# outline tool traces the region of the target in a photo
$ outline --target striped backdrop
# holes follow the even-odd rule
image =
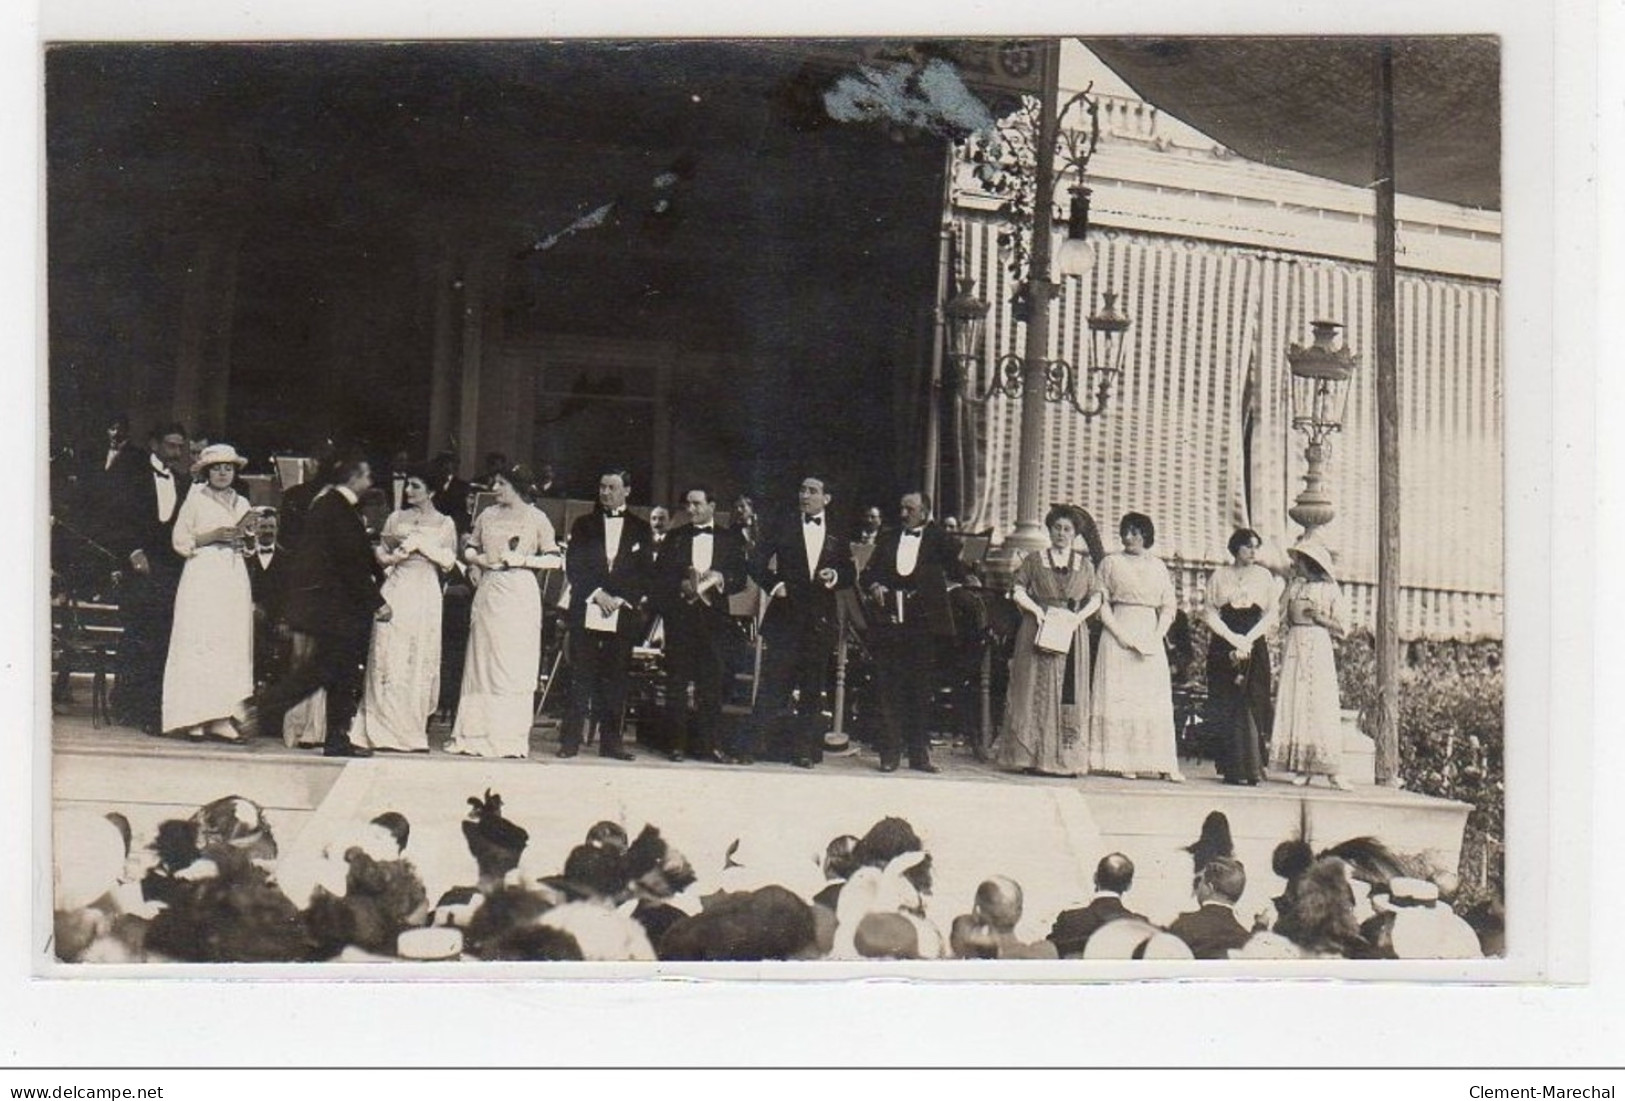
[[[1132,322],[1124,373],[1105,415],[1087,420],[1065,407],[1050,406],[1046,422],[1043,501],[1066,500],[1089,508],[1109,539],[1118,516],[1129,509],[1148,513],[1158,525],[1157,552],[1186,568],[1205,569],[1225,559],[1227,537],[1238,524],[1258,529],[1277,553],[1298,534],[1286,512],[1302,486],[1304,437],[1292,431],[1287,347],[1309,341],[1311,320],[1338,320],[1361,363],[1351,387],[1343,433],[1331,438],[1326,484],[1339,516],[1320,533],[1336,555],[1351,625],[1374,624],[1377,545],[1376,435],[1370,266],[1363,264],[1132,232],[1094,230],[1095,265],[1088,277],[1067,276],[1052,313],[1051,356],[1086,364],[1088,303],[1104,289],[1114,289]],[[1495,283],[1404,271],[1398,276],[1398,363],[1401,394],[1402,635],[1409,637],[1500,637],[1503,583],[1500,302]],[[998,399],[977,409],[980,481],[969,516],[974,526],[1008,530],[1015,518],[1020,401]],[[991,303],[984,368],[998,355],[1024,350],[1007,304],[1014,289],[997,244],[998,222],[990,213],[959,211],[960,267]]]

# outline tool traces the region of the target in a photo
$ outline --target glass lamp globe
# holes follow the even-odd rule
[[[1075,276],[1086,281],[1093,270],[1096,258],[1094,247],[1088,240],[1070,237],[1064,230],[1056,235],[1054,253],[1057,274],[1064,276]]]

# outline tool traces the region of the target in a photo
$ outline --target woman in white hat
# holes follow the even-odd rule
[[[1295,569],[1282,601],[1288,630],[1284,647],[1271,746],[1271,768],[1293,774],[1293,784],[1306,786],[1314,775],[1324,775],[1335,789],[1351,790],[1341,776],[1342,738],[1339,690],[1332,641],[1345,633],[1339,619],[1340,591],[1334,577],[1330,552],[1316,540],[1303,540],[1289,549]]]
[[[172,539],[175,550],[186,560],[175,599],[173,628],[163,682],[162,730],[182,732],[199,741],[209,734],[230,742],[241,740],[228,718],[237,702],[253,694],[253,608],[251,588],[242,550],[257,519],[246,498],[233,488],[237,472],[247,461],[229,444],[211,444],[202,450],[192,468],[194,475],[204,474],[204,483],[186,497],[176,515]]]

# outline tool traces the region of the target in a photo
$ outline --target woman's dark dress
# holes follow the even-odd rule
[[[1248,659],[1238,664],[1233,659],[1234,648],[1222,637],[1214,633],[1210,640],[1207,667],[1208,691],[1207,723],[1213,732],[1219,770],[1226,784],[1257,784],[1263,778],[1264,764],[1268,757],[1268,740],[1273,721],[1270,667],[1266,641],[1261,637],[1254,641]],[[1254,605],[1239,608],[1225,605],[1218,611],[1226,627],[1243,636],[1257,624],[1265,611]]]

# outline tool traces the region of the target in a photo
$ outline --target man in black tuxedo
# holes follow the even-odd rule
[[[855,573],[848,541],[830,522],[826,509],[833,498],[831,483],[821,475],[804,478],[798,492],[799,516],[786,528],[759,541],[753,565],[757,581],[769,601],[762,625],[764,652],[760,681],[747,737],[730,751],[736,759],[748,763],[757,744],[768,757],[784,758],[799,767],[810,768],[822,758],[821,704],[830,660],[839,627],[836,591],[854,585]]]
[[[1061,959],[1081,959],[1087,941],[1098,929],[1109,922],[1129,918],[1145,921],[1142,916],[1128,911],[1121,898],[1132,886],[1134,867],[1129,858],[1120,853],[1112,853],[1101,859],[1094,874],[1095,896],[1087,906],[1060,912],[1047,938],[1054,945]]]
[[[621,728],[631,654],[645,627],[639,605],[647,591],[647,574],[652,534],[649,525],[626,510],[631,475],[623,469],[612,469],[600,475],[598,508],[571,525],[566,552],[566,573],[571,592],[569,613],[571,690],[557,757],[575,757],[579,752],[588,715],[597,721],[600,757],[631,761],[634,755],[624,748]]]
[[[278,543],[279,523],[277,511],[268,507],[260,510],[255,529],[255,547],[246,559],[254,610],[254,682],[259,687],[280,676],[285,667],[288,647],[286,628],[282,626],[282,589],[290,557]]]
[[[1196,884],[1197,910],[1180,914],[1169,926],[1169,931],[1187,944],[1196,959],[1227,959],[1230,951],[1246,944],[1252,934],[1236,918],[1234,908],[1245,889],[1246,877],[1243,865],[1232,857],[1214,857],[1205,864]]]
[[[319,688],[327,692],[325,757],[371,756],[371,750],[351,745],[347,731],[360,702],[372,622],[389,620],[392,612],[380,593],[382,570],[375,558],[358,505],[371,485],[371,468],[365,459],[345,456],[333,464],[331,488],[312,502],[298,546],[290,558],[283,596],[284,619],[292,633],[290,667],[286,675],[240,709],[237,723],[246,735],[256,733],[266,717],[278,715]]]
[[[139,446],[129,438],[129,419],[123,414],[118,414],[110,421],[106,431],[106,447],[104,452],[97,457],[99,461],[95,469],[104,473],[112,471],[127,451],[140,451]]]
[[[122,448],[107,474],[110,487],[106,536],[108,549],[117,557],[118,597],[123,628],[118,658],[118,670],[110,704],[116,723],[137,726],[152,734],[160,733],[163,674],[168,652],[176,591],[184,562],[172,545],[173,522],[191,484],[186,469],[188,445],[185,429],[177,423],[155,427],[149,436],[149,448]]]
[[[293,551],[298,548],[307,518],[315,501],[328,488],[332,462],[330,453],[326,458],[308,457],[301,459],[303,480],[295,485],[285,488],[281,496],[279,511],[279,540],[286,551]]]
[[[881,772],[896,771],[905,746],[911,770],[933,773],[941,770],[930,762],[928,724],[932,701],[936,652],[955,632],[949,597],[949,581],[958,579],[961,571],[956,544],[931,521],[929,496],[916,490],[902,496],[900,506],[901,528],[881,530],[858,584],[867,597],[868,644],[875,660],[883,723],[879,744]]]
[[[880,538],[883,527],[883,514],[881,508],[877,505],[870,505],[865,509],[861,525],[853,542],[858,545],[874,546]]]
[[[721,700],[727,668],[727,651],[733,629],[729,617],[728,597],[745,589],[749,570],[742,536],[715,523],[716,503],[709,489],[698,485],[686,491],[684,503],[691,523],[675,530],[654,565],[651,589],[665,622],[666,699],[670,758],[678,762],[692,751],[696,755],[720,756]],[[691,682],[695,687],[695,739],[690,743],[686,689]]]
[[[456,457],[452,452],[444,451],[436,455],[433,461],[434,482],[431,487],[433,504],[438,511],[452,519],[459,536],[467,535],[471,530],[472,522],[468,509],[471,485],[456,476]]]
[[[669,539],[671,534],[670,519],[670,512],[665,506],[656,505],[650,508],[648,521],[651,529],[650,562],[651,566],[657,568],[662,555],[670,544]]]

